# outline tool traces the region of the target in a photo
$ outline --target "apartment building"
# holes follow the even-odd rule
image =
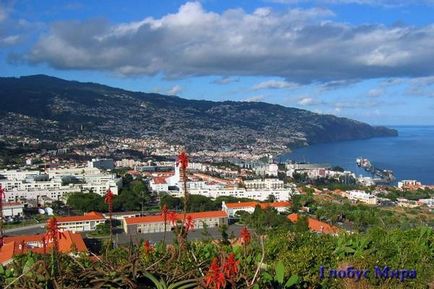
[[[276,209],[279,213],[283,213],[288,211],[288,209],[292,204],[291,202],[287,201],[269,203],[251,202],[243,202],[229,203],[225,203],[223,200],[222,205],[222,211],[226,212],[229,218],[231,218],[235,217],[236,213],[239,211],[244,211],[249,213],[253,213],[257,205],[264,209],[270,207]]]

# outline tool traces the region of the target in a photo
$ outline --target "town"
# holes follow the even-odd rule
[[[271,157],[260,160],[195,161],[201,157],[192,157],[184,172],[178,160],[176,148],[172,146],[162,150],[164,154],[137,158],[91,158],[87,161],[75,162],[43,157],[34,164],[35,154],[28,155],[20,167],[0,169],[0,187],[2,191],[3,246],[0,250],[0,262],[4,265],[9,264],[15,255],[28,250],[36,252],[42,248],[42,237],[47,223],[54,216],[60,230],[68,233],[60,244],[65,253],[70,251],[63,242],[72,243],[82,252],[92,252],[95,246],[86,247],[93,240],[105,240],[114,233],[114,246],[121,246],[131,240],[147,240],[155,243],[165,238],[166,232],[171,232],[183,218],[192,218],[193,238],[201,239],[200,231],[206,231],[214,238],[219,238],[219,230],[229,231],[232,235],[239,234],[244,226],[250,224],[247,215],[263,210],[286,217],[288,223],[296,223],[303,219],[308,229],[319,234],[338,234],[342,232],[366,231],[370,224],[362,224],[357,220],[342,216],[343,206],[361,206],[366,210],[376,209],[379,215],[383,210],[398,216],[409,212],[417,216],[426,216],[419,224],[433,227],[434,186],[424,185],[414,180],[401,180],[394,186],[375,185],[368,177],[356,175],[339,167],[290,162],[278,163]],[[172,211],[172,221],[168,222],[161,213],[163,206]],[[188,194],[190,205],[184,217],[182,211],[182,201]],[[327,206],[337,206],[340,215],[334,215],[327,211]],[[115,204],[108,206],[104,201],[109,193]],[[255,231],[262,228],[251,226]]]

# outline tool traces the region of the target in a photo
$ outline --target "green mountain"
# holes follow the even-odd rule
[[[384,127],[374,127],[362,122],[330,115],[319,114],[304,110],[259,102],[237,102],[231,101],[217,102],[201,100],[189,100],[178,97],[151,93],[134,92],[93,83],[85,83],[64,80],[43,75],[36,75],[16,78],[0,78],[0,119],[2,126],[1,134],[16,134],[60,141],[85,134],[91,136],[106,138],[120,136],[139,138],[151,135],[157,136],[171,143],[186,145],[190,150],[213,149],[230,149],[254,146],[293,147],[302,145],[385,136],[396,136],[398,131]]]

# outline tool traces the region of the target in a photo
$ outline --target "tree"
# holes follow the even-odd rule
[[[73,193],[68,197],[67,204],[69,206],[76,210],[83,212],[95,211],[106,212],[107,210],[103,197],[95,193],[83,193],[79,192],[77,193]]]
[[[275,195],[271,194],[269,194],[267,198],[267,202],[268,202],[272,203],[276,201],[276,199]]]
[[[160,207],[162,207],[165,205],[171,210],[178,210],[181,208],[182,204],[182,202],[180,198],[177,198],[167,194],[161,194],[160,197]]]

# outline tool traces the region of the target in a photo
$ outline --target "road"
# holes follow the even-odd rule
[[[138,242],[142,240],[148,240],[152,243],[155,243],[164,239],[164,233],[129,234],[129,235],[118,229],[118,233],[115,234],[114,237],[115,242],[119,244],[127,244],[130,240],[134,242]],[[11,236],[38,234],[45,232],[45,223],[9,229],[4,231],[5,235]],[[206,235],[203,229],[197,229],[190,232],[188,236],[188,240],[213,239],[221,239],[221,233],[218,228],[208,228],[208,235]],[[234,236],[238,237],[242,226],[237,224],[233,224],[228,226],[227,234],[230,238]],[[170,231],[166,233],[166,243],[172,243],[175,237],[174,233]],[[97,239],[97,238],[90,236],[85,232],[81,234],[84,238]]]
[[[11,236],[24,235],[38,234],[44,232],[45,232],[45,223],[40,223],[42,224],[37,224],[20,227],[4,230],[4,234],[7,235]]]
[[[150,233],[132,234],[128,234],[121,232],[114,235],[114,241],[120,245],[129,243],[131,241],[134,243],[138,242],[142,240],[148,240],[152,243],[155,243],[164,239],[164,233]],[[218,228],[208,228],[208,235],[205,234],[203,229],[198,229],[191,231],[188,235],[188,240],[213,239],[221,239],[221,233]],[[234,224],[229,226],[227,231],[229,238],[232,238],[233,236],[238,237],[241,229],[243,229],[241,225]],[[175,237],[174,233],[169,231],[170,232],[166,232],[166,243],[172,243]],[[83,234],[86,236],[86,233]]]

